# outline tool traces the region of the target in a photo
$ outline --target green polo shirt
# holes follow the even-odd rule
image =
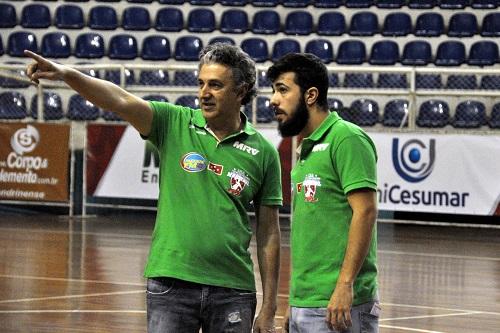
[[[290,295],[290,305],[298,307],[326,307],[334,290],[345,255],[352,213],[346,194],[354,189],[367,188],[376,190],[376,150],[374,144],[361,128],[340,118],[336,112],[332,112],[310,136],[302,141],[300,157],[292,171],[293,214],[291,233],[291,247],[292,265]],[[377,287],[376,246],[376,232],[375,230],[368,255],[354,283],[354,306],[374,299]]]
[[[161,102],[150,102],[154,112],[151,132],[148,138],[158,149],[160,156],[160,186],[157,215],[150,252],[145,272],[145,277],[171,277],[202,284],[249,290],[255,290],[253,267],[249,249],[252,231],[246,208],[253,202],[262,205],[282,205],[280,166],[277,150],[250,125],[243,114],[244,128],[241,132],[232,135],[219,142],[209,130],[201,111]]]

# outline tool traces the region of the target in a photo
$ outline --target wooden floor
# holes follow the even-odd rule
[[[142,274],[149,247],[154,218],[152,214],[111,215],[84,219],[61,217],[49,215],[0,214],[0,333],[79,332],[145,332],[146,323],[145,304],[145,283]],[[380,333],[410,332],[500,332],[500,229],[437,227],[379,223],[379,262],[382,309]],[[287,303],[289,253],[289,235],[287,223],[283,222],[282,270],[279,293],[279,306],[276,325],[281,326],[281,319]],[[256,250],[253,242],[252,253]]]

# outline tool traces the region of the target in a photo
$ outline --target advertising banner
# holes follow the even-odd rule
[[[70,130],[69,125],[55,124],[23,123],[0,123],[0,199],[22,201],[52,201],[63,202],[69,200],[68,181],[69,142]]]

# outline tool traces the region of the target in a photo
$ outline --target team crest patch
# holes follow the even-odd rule
[[[236,196],[240,196],[241,193],[248,184],[249,186],[249,178],[242,170],[234,169],[230,172],[228,172],[227,176],[230,177],[230,187],[228,190],[228,192]]]
[[[317,191],[319,186],[320,188],[321,184],[320,179],[317,175],[311,174],[307,174],[309,175],[306,175],[304,180],[301,186],[301,191],[303,188],[305,200],[307,202],[317,202],[318,200],[316,197]]]
[[[200,172],[205,170],[207,166],[207,162],[205,158],[200,154],[195,152],[191,152],[186,154],[181,158],[180,164],[183,169],[188,172]]]

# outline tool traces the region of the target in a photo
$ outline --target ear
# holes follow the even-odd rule
[[[308,106],[311,106],[315,104],[317,100],[319,93],[318,89],[315,87],[311,87],[305,92],[304,97],[305,101]]]
[[[248,85],[246,84],[242,84],[241,86],[237,88],[237,96],[241,99],[243,99],[246,95],[248,91]]]

